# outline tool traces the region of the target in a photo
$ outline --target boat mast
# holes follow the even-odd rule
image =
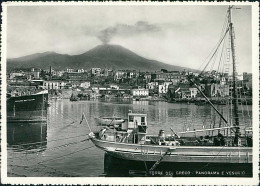
[[[231,17],[231,10],[233,6],[229,6],[228,13],[228,15],[229,31],[231,42],[231,49],[232,57],[233,75],[233,102],[234,116],[236,129],[235,134],[235,140],[234,142],[237,146],[238,144],[238,140],[240,133],[239,123],[238,110],[238,104],[237,93],[236,76],[236,68],[235,57],[234,40],[233,29],[233,25]]]

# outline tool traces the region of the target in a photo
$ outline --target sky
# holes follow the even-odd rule
[[[49,51],[65,54],[74,55],[83,53],[103,43],[119,45],[129,49],[143,57],[160,61],[169,64],[181,66],[195,69],[199,69],[219,41],[228,6],[185,6],[181,5],[163,6],[109,6],[93,5],[91,6],[9,6],[7,9],[7,58],[13,58]],[[239,73],[252,71],[252,41],[251,6],[238,6],[242,9],[232,11],[232,17],[235,29],[236,60],[237,60]]]

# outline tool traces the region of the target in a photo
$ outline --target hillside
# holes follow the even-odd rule
[[[18,58],[8,59],[7,62],[7,69],[22,68],[27,68],[36,67],[34,68],[48,69],[50,65],[54,69],[59,70],[63,70],[67,68],[79,68],[87,69],[96,67],[103,68],[107,68],[116,70],[121,69],[127,69],[145,71],[157,71],[163,68],[169,70],[183,70],[183,67],[175,66],[167,64],[153,60],[150,60],[140,56],[133,52],[121,46],[117,45],[100,45],[82,54],[78,55],[72,55],[60,54],[53,52],[38,53],[31,55]]]

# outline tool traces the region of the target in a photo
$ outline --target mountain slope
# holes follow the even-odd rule
[[[44,69],[48,69],[51,65],[54,70],[63,70],[67,68],[82,68],[86,69],[98,67],[101,68],[106,68],[118,70],[119,69],[127,69],[145,71],[157,71],[163,68],[169,70],[183,70],[184,68],[182,67],[170,65],[153,60],[150,60],[140,56],[133,52],[121,46],[117,45],[100,45],[82,54],[78,55],[71,55],[59,54],[52,52],[47,52],[39,54],[34,54],[29,56],[25,56],[20,58],[10,59],[7,60],[7,69],[20,68],[30,68],[34,67]]]

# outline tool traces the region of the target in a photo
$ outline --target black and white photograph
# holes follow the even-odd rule
[[[131,177],[130,184],[258,184],[259,148],[259,24],[259,8],[256,2],[233,2],[226,3],[177,3],[135,2],[131,3],[93,2],[78,3],[66,2],[30,2],[11,2],[2,4],[1,62],[1,183],[18,184],[38,184],[42,183],[71,184],[100,184],[117,183],[126,184]]]

